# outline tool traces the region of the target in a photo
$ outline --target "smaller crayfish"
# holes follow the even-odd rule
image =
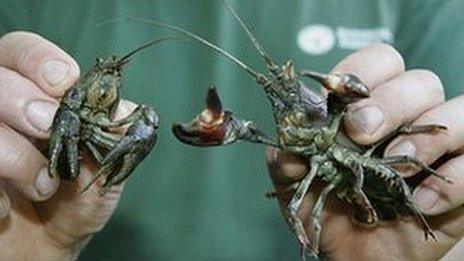
[[[124,181],[153,148],[156,142],[158,127],[158,117],[154,109],[146,105],[139,105],[130,115],[119,120],[115,120],[115,113],[121,99],[120,92],[122,85],[122,69],[134,54],[141,50],[166,40],[179,39],[175,37],[163,37],[154,40],[138,48],[121,58],[114,56],[104,59],[97,59],[97,63],[66,92],[63,97],[54,118],[51,129],[51,136],[49,144],[49,175],[53,176],[59,174],[62,179],[73,181],[78,177],[80,170],[81,151],[85,147],[100,166],[99,170],[94,179],[86,186],[85,190],[102,175],[107,176],[100,193],[105,194],[110,187]],[[113,129],[129,125],[124,134],[117,134]]]

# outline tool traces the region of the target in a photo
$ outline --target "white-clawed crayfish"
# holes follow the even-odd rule
[[[59,174],[62,179],[73,181],[79,176],[81,152],[85,147],[101,167],[92,181],[87,185],[83,191],[87,190],[101,175],[106,175],[106,180],[100,191],[101,195],[105,194],[111,186],[119,184],[129,177],[135,168],[149,153],[153,148],[157,140],[158,122],[158,117],[154,109],[146,105],[140,105],[128,116],[119,120],[114,120],[116,110],[120,102],[120,90],[122,86],[122,70],[124,65],[128,63],[131,57],[139,51],[163,41],[177,39],[177,37],[162,37],[154,40],[132,51],[121,58],[114,56],[103,59],[98,58],[96,64],[71,87],[64,95],[54,118],[51,129],[51,136],[49,144],[49,172],[51,176]],[[118,134],[111,130],[125,125],[129,125],[124,134]]]
[[[252,76],[262,88],[269,100],[273,110],[277,138],[273,139],[265,135],[250,121],[239,119],[229,111],[224,111],[215,88],[209,88],[206,98],[206,109],[187,124],[173,124],[173,133],[182,142],[196,146],[217,146],[230,144],[239,140],[270,145],[306,158],[310,166],[310,171],[300,180],[294,184],[290,202],[284,211],[285,218],[302,245],[303,258],[305,254],[318,255],[321,230],[320,219],[322,210],[328,195],[334,190],[339,198],[352,206],[354,219],[372,225],[379,221],[395,218],[399,215],[407,213],[416,215],[424,229],[425,237],[435,237],[426,220],[412,198],[411,189],[398,171],[391,166],[402,162],[412,164],[429,174],[450,182],[425,164],[414,158],[403,156],[383,158],[375,156],[374,151],[387,140],[398,134],[429,133],[446,130],[446,126],[432,125],[413,126],[406,124],[384,139],[369,147],[351,147],[343,145],[337,139],[345,109],[348,104],[363,98],[369,97],[369,89],[353,74],[323,74],[311,71],[296,72],[292,61],[288,61],[282,66],[278,66],[259,43],[245,24],[232,8],[226,3],[227,7],[244,30],[259,53],[263,57],[269,71],[268,75],[256,71],[232,55],[196,34],[168,23],[147,19],[133,18],[129,19],[169,29],[192,38],[225,56]],[[325,184],[312,209],[311,236],[307,235],[302,222],[297,213],[308,188],[315,178],[322,180]],[[319,82],[329,93],[327,99],[308,88],[302,81],[301,77],[309,77]]]

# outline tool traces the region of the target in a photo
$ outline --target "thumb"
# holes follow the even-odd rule
[[[273,147],[268,147],[267,152],[267,164],[270,177],[276,187],[285,187],[299,180],[304,177],[308,170],[307,160],[304,159],[288,152],[282,151],[280,149]]]

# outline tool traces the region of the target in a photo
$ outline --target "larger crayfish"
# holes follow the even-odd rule
[[[128,116],[119,120],[114,120],[116,110],[120,102],[120,90],[122,86],[122,70],[124,65],[128,63],[132,55],[143,49],[163,41],[172,39],[172,37],[157,38],[149,43],[138,48],[121,58],[114,56],[103,59],[97,59],[97,63],[64,94],[58,110],[55,115],[51,130],[51,137],[49,145],[49,174],[53,176],[58,174],[65,180],[74,180],[78,177],[80,170],[80,153],[84,146],[101,167],[93,180],[87,185],[86,189],[102,175],[107,175],[106,180],[100,192],[103,196],[111,186],[119,184],[125,180],[154,147],[157,138],[158,122],[158,117],[153,108],[145,105],[140,105]],[[124,134],[116,134],[112,129],[129,125]]]
[[[144,19],[131,19],[166,28],[190,37],[202,43],[231,60],[251,75],[262,88],[269,100],[273,110],[277,138],[273,139],[265,135],[250,121],[237,118],[232,112],[223,110],[220,100],[215,88],[209,89],[206,100],[206,109],[188,124],[175,124],[172,131],[181,142],[196,146],[215,146],[231,144],[239,140],[270,145],[306,158],[310,166],[310,172],[293,185],[293,195],[284,212],[288,223],[299,240],[304,254],[318,255],[321,230],[320,218],[327,196],[334,190],[338,197],[352,206],[354,217],[363,223],[376,224],[379,220],[395,218],[398,214],[411,213],[417,216],[424,229],[426,238],[434,235],[423,215],[414,202],[410,188],[401,175],[392,165],[403,163],[412,164],[429,174],[450,182],[425,164],[418,160],[407,156],[400,156],[381,158],[373,155],[374,150],[387,139],[366,148],[354,148],[340,144],[337,139],[346,105],[360,99],[369,97],[369,89],[353,74],[323,74],[310,71],[295,72],[293,63],[289,61],[279,67],[258,42],[244,23],[231,7],[226,4],[227,8],[245,31],[255,47],[264,59],[270,73],[265,75],[254,70],[235,57],[199,36],[179,27],[160,21]],[[297,214],[306,193],[315,178],[323,180],[325,184],[312,210],[311,237],[307,235],[301,219]],[[445,130],[446,126],[432,125],[413,126],[406,124],[389,137],[398,134],[425,133]],[[312,91],[299,79],[303,77],[309,77],[319,82],[329,93],[327,100]]]

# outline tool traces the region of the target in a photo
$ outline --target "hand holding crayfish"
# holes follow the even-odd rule
[[[123,186],[116,186],[105,197],[100,197],[99,192],[102,182],[97,182],[93,188],[81,195],[82,188],[90,182],[99,168],[87,154],[83,154],[80,174],[75,182],[60,182],[59,176],[49,177],[47,166],[47,151],[43,140],[49,138],[49,131],[55,112],[59,105],[58,99],[70,88],[79,77],[79,67],[72,57],[47,40],[33,33],[15,32],[3,36],[0,40],[0,122],[0,179],[1,185],[0,196],[1,260],[70,260],[75,258],[93,234],[101,230],[115,209]],[[137,106],[122,99],[116,111],[116,119],[122,119],[129,115]],[[144,128],[145,123],[141,122],[136,124],[126,137]],[[158,120],[149,113],[144,117],[149,122]],[[121,158],[119,154],[111,156]],[[126,157],[125,161],[132,160]]]
[[[433,135],[421,134],[403,135],[395,139],[387,146],[385,156],[406,155],[415,157],[429,164],[437,162],[437,172],[453,181],[453,185],[431,176],[425,179],[414,192],[414,197],[419,207],[427,218],[439,242],[431,240],[424,241],[422,236],[423,230],[414,219],[404,219],[372,228],[354,225],[346,213],[350,211],[348,207],[336,200],[329,200],[327,208],[322,215],[322,233],[320,249],[332,260],[437,260],[445,256],[451,260],[457,260],[463,257],[453,256],[452,246],[460,240],[464,233],[464,218],[462,205],[464,201],[462,171],[464,167],[464,157],[461,153],[464,146],[464,120],[462,116],[464,100],[464,95],[445,102],[443,88],[438,77],[429,71],[421,70],[405,71],[403,60],[397,51],[387,45],[373,45],[351,55],[335,66],[334,71],[353,73],[363,80],[371,91],[371,97],[360,101],[349,106],[344,120],[345,130],[355,142],[365,145],[374,143],[403,124],[412,121],[414,125],[435,124],[447,126],[447,130]],[[292,182],[301,178],[307,173],[308,167],[305,160],[271,148],[268,153],[269,169],[277,191],[286,191]],[[307,233],[311,233],[310,224],[311,210],[321,189],[320,184],[314,184],[304,200],[299,213],[304,221]],[[416,168],[404,165],[400,167],[408,177],[417,172]],[[281,207],[285,208],[288,197],[279,199]]]
[[[324,224],[324,210],[329,196],[334,195],[344,203],[354,222],[378,228],[361,232],[365,237],[352,238],[348,244],[359,241],[359,246],[381,242],[382,236],[374,240],[376,233],[384,233],[380,222],[398,220],[409,215],[414,215],[421,229],[415,228],[428,238],[438,240],[424,213],[423,199],[416,202],[413,192],[416,184],[407,181],[401,171],[394,168],[401,163],[415,168],[430,176],[425,182],[442,182],[441,186],[449,186],[453,179],[446,173],[440,173],[427,166],[445,152],[460,150],[436,150],[436,158],[428,158],[409,152],[401,154],[395,152],[401,145],[388,148],[385,156],[376,155],[386,142],[402,134],[410,138],[430,136],[440,140],[454,133],[459,134],[462,129],[453,122],[432,117],[423,123],[415,119],[428,110],[433,114],[444,100],[443,89],[437,77],[429,72],[415,71],[404,72],[404,63],[400,55],[387,45],[375,45],[349,57],[329,75],[307,70],[297,71],[291,59],[280,66],[258,41],[249,28],[228,3],[224,4],[244,31],[268,68],[267,74],[256,70],[231,54],[198,35],[177,26],[154,20],[138,19],[144,22],[166,28],[192,38],[224,56],[248,73],[263,90],[272,108],[277,138],[271,138],[251,122],[223,109],[219,96],[215,88],[210,88],[206,97],[206,108],[188,124],[173,124],[173,133],[182,142],[196,146],[221,146],[241,141],[271,145],[274,151],[301,156],[309,166],[298,177],[286,178],[286,188],[282,188],[277,181],[277,190],[267,195],[281,199],[284,218],[301,245],[303,260],[307,254],[316,257],[322,253],[331,252],[322,233],[327,234]],[[307,77],[317,80],[329,93],[326,100],[310,89],[302,80]],[[346,117],[345,123],[348,127],[348,134],[362,146],[351,146],[342,141],[342,124]],[[301,212],[308,212],[306,198],[315,192],[317,196],[309,211],[310,215],[301,216]],[[421,194],[425,189],[423,184],[416,191],[416,197],[430,200],[430,193]],[[423,237],[412,232],[411,242],[419,246]],[[428,253],[414,246],[412,256]],[[395,249],[405,246],[402,240],[387,239],[389,243],[402,244]],[[364,132],[364,136],[355,134],[356,127]],[[322,188],[316,191],[314,187],[317,182]],[[359,259],[359,254],[356,250],[353,259]],[[441,251],[435,251],[426,257],[436,255]],[[335,242],[340,243],[339,237],[333,236]],[[366,259],[371,258],[368,246]],[[346,249],[352,252],[352,244]],[[351,62],[357,70],[349,67]],[[352,231],[360,231],[352,226]],[[340,258],[347,258],[342,254]]]

